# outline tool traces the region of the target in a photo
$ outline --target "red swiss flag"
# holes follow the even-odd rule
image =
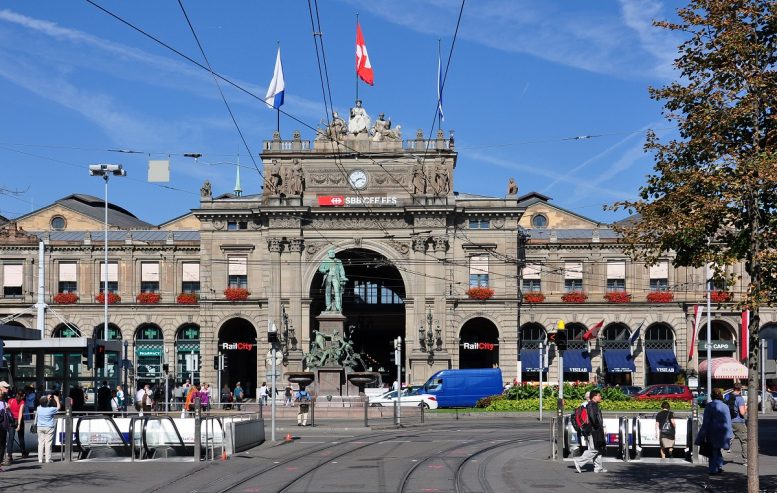
[[[320,206],[341,207],[345,205],[345,196],[318,196],[318,205]]]
[[[374,74],[368,55],[367,49],[359,23],[357,21],[356,46],[356,70],[358,77],[366,83],[370,85],[374,85]]]

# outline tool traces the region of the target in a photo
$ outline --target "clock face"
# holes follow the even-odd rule
[[[355,170],[350,173],[349,177],[349,181],[352,187],[358,189],[362,189],[366,187],[367,183],[367,174],[362,170]]]

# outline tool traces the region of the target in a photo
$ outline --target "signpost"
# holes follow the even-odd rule
[[[398,385],[397,394],[397,426],[401,426],[401,404],[402,382],[402,355],[401,346],[402,340],[401,336],[396,338],[394,346],[395,350],[395,360],[397,367],[397,381]]]
[[[563,356],[567,346],[567,336],[565,328],[565,324],[563,320],[557,321],[557,329],[555,339],[556,348],[558,353],[558,388],[557,411],[557,428],[556,447],[558,460],[563,460],[564,434],[564,411],[563,388],[564,379],[563,376],[564,371],[563,360]]]
[[[543,419],[543,381],[544,359],[544,344],[540,341],[539,348],[539,420],[542,421]]]

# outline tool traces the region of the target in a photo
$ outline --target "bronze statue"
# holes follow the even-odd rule
[[[328,258],[324,259],[319,266],[318,271],[324,274],[323,283],[325,287],[325,294],[326,312],[342,313],[342,296],[344,286],[347,280],[341,260],[336,258],[334,250],[329,249]]]

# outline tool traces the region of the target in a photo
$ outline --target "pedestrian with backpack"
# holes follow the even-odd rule
[[[298,423],[296,424],[299,426],[307,426],[307,422],[310,408],[311,397],[304,387],[301,387],[298,393],[297,400],[300,403],[297,418]]]
[[[741,394],[742,384],[738,382],[734,384],[733,391],[727,397],[727,404],[729,409],[734,437],[740,442],[743,465],[747,467],[747,446],[748,442],[747,435],[747,423],[746,419],[747,411],[747,404],[745,399]]]
[[[673,414],[670,410],[670,405],[668,401],[661,402],[661,410],[656,416],[656,429],[660,442],[660,456],[663,461],[667,456],[672,457],[675,438],[676,423]]]
[[[586,439],[587,449],[581,456],[574,459],[574,466],[578,473],[582,473],[582,467],[592,461],[594,473],[603,473],[608,471],[602,466],[602,454],[606,446],[603,420],[599,404],[602,400],[601,392],[597,389],[590,390],[590,399],[587,405],[579,407],[575,412],[575,423],[580,429],[580,434]]]

